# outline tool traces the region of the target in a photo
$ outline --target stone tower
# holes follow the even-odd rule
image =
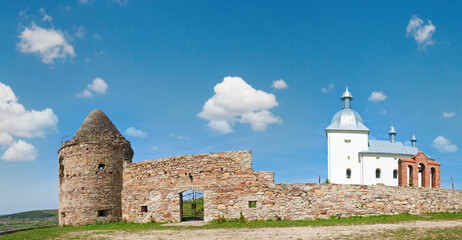
[[[120,220],[122,215],[121,204],[121,193],[123,182],[123,165],[132,162],[133,152],[129,141],[124,138],[106,115],[100,110],[94,110],[88,116],[72,139],[63,143],[58,152],[59,158],[59,225],[81,225],[93,223],[96,221],[115,221]]]

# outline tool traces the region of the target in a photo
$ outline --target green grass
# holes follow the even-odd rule
[[[359,235],[353,236],[344,235],[336,238],[336,239],[349,240],[366,240],[370,239],[379,240],[390,239],[407,240],[414,239],[418,240],[422,239],[429,240],[454,239],[462,239],[462,228],[456,227],[451,228],[437,228],[428,230],[424,229],[417,229],[415,228],[411,229],[407,229],[391,230],[380,232],[376,232],[372,234]]]
[[[39,210],[37,211],[31,211],[23,212],[12,214],[4,215],[0,216],[0,232],[7,231],[22,229],[32,228],[49,227],[58,225],[58,210]]]
[[[202,197],[195,200],[196,208],[196,209],[194,212],[192,208],[193,201],[187,201],[183,202],[183,220],[203,219],[204,215],[204,201],[203,197]]]
[[[65,236],[69,233],[83,231],[109,231],[113,230],[126,231],[160,230],[173,229],[205,229],[228,228],[250,228],[273,227],[290,227],[313,226],[357,225],[361,224],[394,223],[409,221],[424,220],[428,221],[435,220],[449,220],[462,219],[462,212],[456,213],[430,213],[422,215],[413,215],[404,213],[399,215],[387,215],[363,217],[339,218],[335,218],[315,220],[284,220],[276,221],[272,220],[260,221],[250,221],[242,222],[238,220],[227,221],[222,223],[215,221],[200,227],[188,226],[162,226],[162,223],[144,223],[146,224],[120,222],[114,223],[104,223],[88,225],[76,227],[70,226],[46,228],[23,231],[1,237],[0,239],[52,239]],[[454,234],[459,234],[461,229],[453,229]],[[392,231],[388,234],[394,234]],[[441,234],[437,232],[435,234]]]

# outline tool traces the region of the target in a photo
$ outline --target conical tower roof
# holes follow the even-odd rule
[[[117,136],[118,137],[123,137],[120,133],[109,118],[105,114],[103,111],[96,109],[91,112],[87,117],[74,136],[74,139],[77,138],[92,136],[102,136],[113,137]]]

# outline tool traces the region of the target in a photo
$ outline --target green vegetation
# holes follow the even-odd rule
[[[58,210],[41,210],[39,211],[30,211],[0,216],[0,232],[15,230],[22,229],[34,228],[47,227],[52,227],[57,226],[58,222]]]
[[[250,228],[273,227],[290,227],[313,226],[355,225],[366,224],[389,223],[397,223],[407,221],[411,221],[422,220],[426,221],[439,220],[451,220],[462,219],[462,211],[455,213],[431,213],[420,215],[413,215],[405,213],[398,215],[387,215],[363,217],[355,217],[339,218],[333,217],[328,219],[308,220],[277,220],[281,218],[275,216],[274,218],[263,221],[241,221],[241,219],[217,221],[213,221],[203,226],[162,226],[162,223],[143,223],[145,224],[120,222],[114,223],[101,223],[76,227],[70,226],[45,228],[23,231],[1,237],[0,239],[51,239],[65,236],[65,234],[82,231],[103,230],[107,232],[116,230],[123,231],[163,230],[168,229],[205,229],[228,228]],[[428,232],[434,231],[435,236],[446,236],[444,230],[428,230]],[[458,237],[462,230],[459,228],[453,228],[450,233]],[[396,233],[392,231],[387,233],[392,237],[396,234],[400,234],[401,229]]]
[[[196,199],[193,203],[192,199],[191,201],[184,201],[183,204],[183,220],[203,219],[204,215],[204,199],[203,197]],[[193,207],[195,203],[195,210]]]
[[[371,234],[355,236],[348,236],[344,235],[336,239],[342,239],[348,240],[353,239],[360,240],[358,239],[365,240],[372,239],[376,240],[389,239],[401,239],[405,240],[410,239],[417,239],[415,240],[422,239],[428,240],[435,239],[433,240],[448,239],[462,239],[462,228],[453,227],[455,228],[438,228],[429,230],[412,228],[414,229],[408,229],[390,230]]]
[[[53,217],[57,217],[58,215],[58,210],[39,210],[37,211],[31,211],[16,213],[15,214],[3,215],[0,216],[0,221],[7,219],[35,219]]]

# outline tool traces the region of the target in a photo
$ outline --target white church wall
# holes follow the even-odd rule
[[[361,184],[361,164],[359,160],[358,153],[367,149],[368,147],[368,132],[350,131],[327,131],[328,145],[328,178],[332,183],[347,184]],[[351,178],[347,178],[346,173],[346,169],[351,169]]]
[[[390,186],[398,186],[398,176],[395,180],[393,177],[393,171],[398,169],[398,157],[376,154],[378,155],[372,156],[362,156],[363,160],[363,184],[367,185],[371,185],[375,184],[380,183]],[[380,169],[381,173],[380,178],[376,178],[376,169]]]

